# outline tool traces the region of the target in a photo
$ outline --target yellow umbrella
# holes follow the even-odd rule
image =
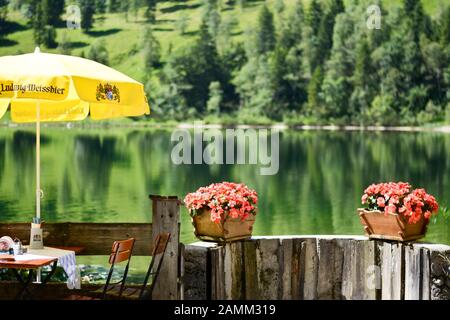
[[[0,119],[10,106],[12,121],[20,123],[36,122],[36,217],[40,220],[40,201],[42,193],[40,186],[40,122],[84,120],[90,113],[91,118],[97,120],[131,116],[139,116],[150,113],[149,107],[142,84],[115,70],[99,63],[78,57],[43,53],[37,47],[34,53],[21,55],[0,57]]]

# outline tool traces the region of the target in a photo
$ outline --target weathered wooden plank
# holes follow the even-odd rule
[[[292,239],[292,248],[291,271],[291,300],[297,300],[301,299],[301,277],[300,270],[301,266],[302,250],[302,240],[298,239]]]
[[[404,271],[403,266],[404,254],[403,245],[398,243],[392,243],[384,242],[383,244],[381,262],[382,284],[382,300],[400,300],[404,298],[403,291],[403,287]]]
[[[430,272],[430,253],[428,249],[426,248],[422,248],[421,253],[422,251],[422,272],[423,274],[422,281],[421,300],[430,300],[431,289],[431,285],[430,281],[431,277]]]
[[[281,255],[280,266],[281,268],[280,273],[281,271],[282,297],[280,297],[284,300],[292,300],[292,277],[294,276],[292,268],[293,252],[293,239],[281,239],[281,245],[280,249]]]
[[[380,271],[377,265],[377,253],[375,241],[357,241],[358,245],[358,254],[359,260],[356,265],[355,272],[357,280],[357,285],[354,289],[352,299],[361,300],[376,300],[377,296],[377,289],[381,287]]]
[[[104,255],[110,252],[113,241],[126,239],[132,237],[136,239],[135,246],[133,250],[133,255],[151,255],[153,243],[151,236],[152,234],[152,224],[129,224],[101,223],[86,225],[87,224],[69,223],[68,226],[67,246],[78,246],[86,248],[83,254],[88,255]]]
[[[344,257],[343,240],[331,239],[318,239],[318,257],[319,257],[317,289],[317,298],[326,300],[335,299],[339,300],[343,298],[341,294],[342,286],[342,270]]]
[[[232,261],[231,244],[227,243],[223,248],[224,249],[223,258],[223,269],[224,281],[223,285],[224,289],[224,295],[225,293],[224,299],[229,300],[233,299],[232,298],[232,287],[233,283],[232,272]]]
[[[248,240],[243,242],[244,269],[245,297],[246,300],[252,300],[261,299],[260,296],[258,284],[257,266],[256,249],[257,248],[256,241]]]
[[[344,299],[351,300],[376,300],[376,291],[379,278],[376,264],[375,249],[375,241],[368,241],[350,240],[345,242],[344,249],[344,259],[342,285],[342,295]]]
[[[258,285],[261,299],[268,300],[273,300],[280,299],[281,284],[280,283],[281,280],[279,260],[279,253],[280,241],[277,239],[263,239],[261,240],[257,240],[257,252],[256,259],[257,265]]]
[[[305,300],[312,300],[317,299],[317,288],[319,259],[317,251],[317,244],[316,239],[305,239],[301,244],[300,271],[300,299]]]
[[[230,248],[231,268],[230,267],[231,275],[231,291],[230,298],[234,300],[242,300],[245,298],[244,289],[245,286],[244,281],[245,281],[244,276],[243,253],[243,243],[239,241],[240,242],[234,242],[230,244]]]
[[[113,241],[122,240],[131,237],[136,238],[136,243],[134,249],[134,255],[151,255],[152,245],[152,224],[148,223],[66,223],[45,223],[43,227],[44,245],[49,246],[84,247],[84,250],[78,255],[109,255]],[[29,244],[30,230],[30,223],[0,223],[0,235],[8,235],[19,238],[25,244]]]
[[[180,218],[179,214],[180,210],[180,201],[175,197],[150,196],[152,203],[152,210],[153,214],[152,221],[152,238],[154,242],[158,234],[165,232],[172,234],[169,242],[168,242],[163,262],[160,271],[160,279],[164,279],[164,281],[158,281],[155,286],[153,292],[153,299],[175,300],[179,299],[179,254]]]
[[[226,296],[225,289],[225,281],[224,258],[224,247],[211,248],[211,266],[212,270],[211,297],[212,300],[224,300]]]
[[[184,293],[185,300],[208,300],[208,283],[209,267],[208,263],[209,255],[209,247],[193,244],[185,245],[183,257],[184,259],[184,275],[183,279]]]
[[[421,253],[421,249],[417,247],[411,246],[405,246],[405,290],[405,300],[419,300],[422,295],[421,289],[422,280],[423,272],[422,274]]]
[[[179,258],[180,256],[179,265],[179,299],[181,300],[185,300],[185,294],[184,296],[185,290],[185,258],[184,260],[185,252],[185,246],[182,242],[179,245]],[[207,280],[205,278],[205,284]],[[206,300],[206,296],[205,294],[205,298]]]

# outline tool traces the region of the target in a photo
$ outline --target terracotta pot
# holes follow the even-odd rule
[[[227,242],[251,238],[254,222],[255,224],[255,215],[250,215],[245,221],[241,221],[241,219],[235,219],[228,217],[219,223],[211,221],[211,210],[199,210],[197,214],[192,217],[192,222],[194,226],[194,231],[197,238],[204,241]]]
[[[385,213],[377,210],[375,211],[371,211],[364,209],[358,209],[359,216],[362,224],[363,224],[366,234],[372,239],[381,239],[403,241],[417,240],[425,236],[427,226],[429,221],[423,217],[416,223],[410,225],[404,216],[396,214],[391,214],[385,215]]]

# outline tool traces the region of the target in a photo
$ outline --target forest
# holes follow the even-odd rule
[[[380,0],[308,0],[206,0],[166,1],[150,0],[110,1],[18,0],[0,0],[0,55],[22,53],[37,44],[50,52],[79,55],[115,67],[121,62],[123,71],[140,70],[129,74],[144,83],[153,112],[148,119],[181,121],[199,119],[209,122],[232,123],[266,123],[283,122],[289,124],[422,125],[430,123],[450,123],[450,5],[444,1],[438,2],[432,10],[425,10],[425,1],[415,0],[394,1],[395,5]],[[132,24],[136,27],[111,46],[108,42],[112,35],[119,37],[121,29],[108,26],[113,16],[119,26]],[[87,43],[74,40],[70,32],[83,33]],[[176,19],[164,19],[164,14],[177,12]],[[114,51],[127,48],[121,55],[114,55]],[[22,35],[20,40],[12,40],[15,33]],[[164,33],[166,27],[173,31]]]

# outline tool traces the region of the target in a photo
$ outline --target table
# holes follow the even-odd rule
[[[66,250],[58,248],[49,247],[45,247],[42,249],[33,249],[27,248],[27,253],[23,255],[12,256],[17,260],[15,261],[0,261],[0,268],[6,268],[11,269],[18,281],[23,285],[16,298],[19,299],[25,297],[25,293],[27,293],[29,297],[32,297],[30,290],[28,288],[32,280],[35,272],[38,279],[38,284],[45,285],[55,272],[58,264],[63,268],[68,277],[68,283],[72,284],[73,287],[76,282],[76,267],[75,250]],[[52,265],[51,270],[43,280],[40,279],[40,270],[42,267]],[[23,279],[19,271],[22,269],[30,270],[27,279]],[[76,251],[80,251],[78,247]]]
[[[52,277],[56,270],[57,264],[58,259],[54,257],[44,257],[36,256],[35,255],[36,259],[28,260],[17,260],[13,261],[5,260],[0,260],[0,268],[6,268],[12,270],[19,283],[21,284],[21,288],[16,296],[16,300],[19,299],[24,299],[26,293],[31,299],[32,294],[28,288],[33,279],[34,273],[36,271],[36,275],[39,269],[45,266],[52,265],[51,271],[47,275],[40,284],[45,285],[51,277]],[[30,270],[26,279],[24,279],[20,274],[19,270],[25,270]]]

